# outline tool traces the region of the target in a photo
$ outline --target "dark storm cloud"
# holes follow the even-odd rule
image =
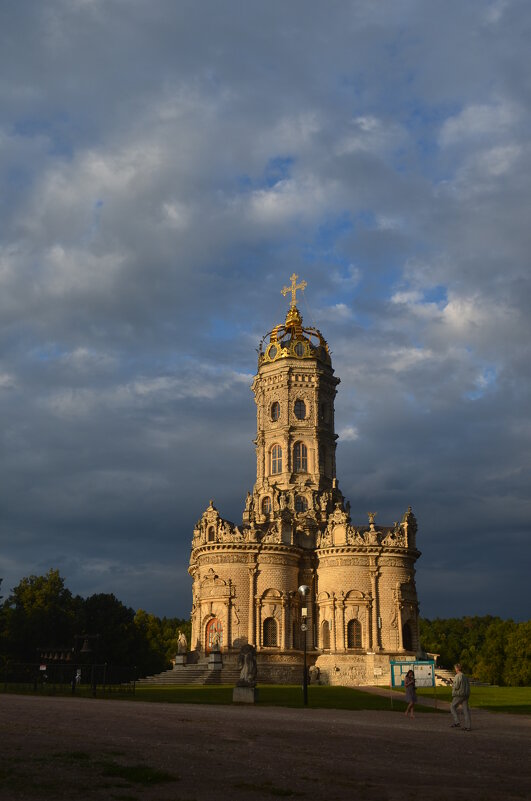
[[[529,8],[522,2],[420,2],[164,3],[57,0],[14,5],[4,19],[0,52],[0,160],[2,235],[0,242],[0,407],[3,419],[1,494],[4,592],[25,575],[58,566],[75,592],[113,591],[127,603],[163,614],[186,614],[191,600],[186,568],[192,527],[212,495],[224,516],[237,520],[254,474],[255,405],[250,390],[258,340],[286,313],[280,290],[294,270],[310,284],[300,305],[306,322],[318,324],[331,344],[336,372],[342,379],[337,400],[338,474],[358,524],[375,508],[382,523],[395,521],[411,503],[420,522],[419,589],[424,614],[496,613],[525,617],[521,593],[529,550],[529,224]]]

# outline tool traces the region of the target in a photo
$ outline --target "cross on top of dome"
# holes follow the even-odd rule
[[[303,290],[307,287],[307,282],[303,279],[298,285],[297,282],[298,275],[296,274],[294,272],[290,278],[291,282],[291,286],[286,286],[281,290],[281,294],[285,297],[288,292],[291,292],[292,299],[291,300],[290,309],[296,308],[296,290]]]

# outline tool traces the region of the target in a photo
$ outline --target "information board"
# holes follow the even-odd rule
[[[435,661],[431,660],[427,661],[410,660],[410,661],[390,661],[391,671],[391,687],[399,687],[404,685],[405,676],[411,668],[414,673],[416,687],[424,687],[435,686]]]

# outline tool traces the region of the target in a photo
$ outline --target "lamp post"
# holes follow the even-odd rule
[[[298,589],[303,605],[301,608],[301,629],[303,641],[303,652],[304,656],[303,671],[303,704],[308,705],[308,688],[307,665],[307,623],[308,611],[306,606],[304,606],[306,596],[310,593],[310,588],[306,585],[301,585]]]
[[[90,683],[93,697],[96,697],[96,689],[97,685],[95,667],[96,650],[100,635],[98,634],[86,635],[75,635],[76,642],[83,641],[83,645],[79,651],[79,655],[88,658],[88,663],[91,668]],[[91,646],[91,642],[93,643],[93,647]]]

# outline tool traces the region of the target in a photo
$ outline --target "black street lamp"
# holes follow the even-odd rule
[[[88,663],[91,669],[90,681],[93,697],[96,697],[96,688],[97,684],[95,670],[96,649],[100,636],[99,634],[86,635],[76,635],[75,638],[76,642],[83,641],[83,645],[78,651],[79,655],[88,658]],[[74,692],[75,681],[73,678],[72,688],[72,692]]]
[[[303,652],[304,656],[303,675],[303,704],[308,706],[308,686],[307,663],[307,623],[308,611],[306,606],[302,606],[301,611],[301,629],[303,641]],[[304,605],[306,596],[310,593],[310,588],[306,585],[302,585],[297,589],[301,596],[302,602]]]

